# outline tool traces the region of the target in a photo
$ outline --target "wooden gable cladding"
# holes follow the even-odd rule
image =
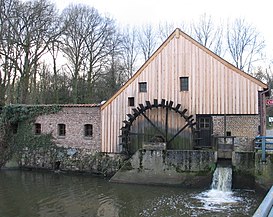
[[[132,113],[132,107],[128,107],[128,97],[134,97],[134,104],[137,106],[142,103],[156,99],[162,99],[171,100],[177,104],[181,104],[183,108],[188,109],[188,113],[193,115],[198,114],[258,114],[258,92],[268,87],[265,84],[238,69],[210,51],[179,30],[178,28],[170,36],[159,48],[152,56],[120,90],[101,107],[102,115],[102,151],[109,152],[118,152],[121,150],[118,144],[120,144],[120,130],[122,126],[122,121],[126,120],[126,114]],[[189,91],[180,91],[180,77],[188,77],[189,83]],[[139,82],[147,82],[147,92],[139,92]],[[170,124],[177,125],[175,120]]]

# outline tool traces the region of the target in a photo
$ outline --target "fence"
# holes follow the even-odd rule
[[[266,162],[266,152],[269,150],[273,150],[273,137],[263,136],[257,136],[255,139],[255,149],[257,150],[261,150],[262,152],[262,162]]]

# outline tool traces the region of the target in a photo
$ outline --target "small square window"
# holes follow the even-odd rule
[[[134,104],[134,97],[128,97],[128,106],[134,106],[135,102]]]
[[[84,136],[87,137],[92,137],[93,133],[93,126],[90,124],[85,124],[84,127]]]
[[[147,82],[139,82],[139,92],[147,92]]]
[[[61,136],[65,136],[66,134],[66,125],[64,124],[58,124],[58,135]]]
[[[189,89],[189,78],[187,77],[180,77],[180,91],[188,91]]]
[[[35,123],[35,135],[40,135],[41,133],[41,124],[39,123]]]

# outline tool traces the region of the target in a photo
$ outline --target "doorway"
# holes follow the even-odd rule
[[[209,115],[197,115],[197,127],[199,134],[198,146],[201,147],[211,147],[212,145],[212,117]]]

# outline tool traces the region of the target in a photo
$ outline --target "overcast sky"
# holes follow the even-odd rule
[[[211,15],[213,19],[220,20],[220,19],[225,20],[237,18],[244,18],[248,23],[253,24],[265,39],[267,47],[267,56],[273,56],[273,1],[269,0],[199,0],[51,0],[56,3],[59,9],[62,9],[71,3],[80,3],[87,4],[96,8],[101,13],[110,15],[113,18],[120,24],[129,24],[131,25],[147,23],[171,22],[179,24],[183,22],[188,23],[194,20],[197,20],[203,14]]]

